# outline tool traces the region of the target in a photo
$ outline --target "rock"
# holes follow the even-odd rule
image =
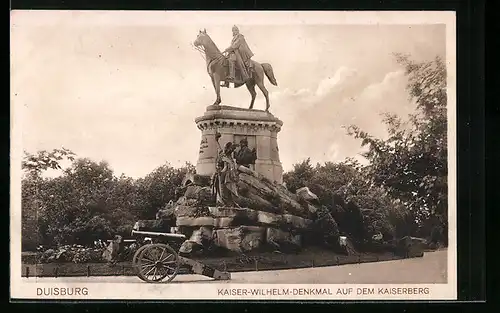
[[[226,228],[234,226],[245,225],[249,224],[252,225],[256,223],[240,217],[216,217],[218,218],[210,217],[200,217],[196,218],[192,217],[181,217],[177,219],[177,224],[179,227],[184,226],[196,227],[197,226],[206,226],[218,228]]]
[[[269,227],[266,231],[266,241],[273,246],[281,251],[295,251],[301,248],[302,239],[300,234],[293,234],[292,232],[288,232],[278,229]]]
[[[409,250],[419,251],[423,251],[424,250],[428,247],[428,243],[426,239],[421,238],[417,237],[410,237],[407,240]]]
[[[228,229],[219,229],[215,231],[214,242],[215,245],[229,250],[242,253],[256,249],[260,247],[265,240],[265,228],[256,226],[240,226],[240,227]]]
[[[224,228],[244,225],[249,226],[259,225],[285,229],[307,229],[311,227],[314,221],[300,217],[288,214],[282,215],[274,214],[269,212],[259,211],[243,208],[233,208],[212,207],[208,208],[210,216],[198,217],[192,217],[186,216],[178,217],[176,222],[177,226],[212,226],[216,228]]]
[[[111,243],[106,250],[102,253],[102,259],[108,262],[112,262],[113,259],[112,252],[113,247],[112,249]]]
[[[193,231],[189,239],[184,242],[180,247],[179,252],[183,254],[190,254],[198,250],[209,247],[213,240],[213,232],[211,227],[207,227],[203,226]]]
[[[251,208],[255,210],[276,213],[280,213],[280,208],[268,201],[264,199],[252,192],[243,193],[239,191],[239,197],[236,199],[236,203],[241,207]],[[245,183],[239,183],[240,186]]]
[[[302,229],[304,230],[310,228],[312,225],[313,221],[308,219],[302,218],[302,217],[289,214],[278,215],[266,212],[259,212],[258,216],[258,220],[257,220],[259,224],[272,227],[277,228],[284,230],[297,229]]]
[[[196,199],[187,199],[186,197],[182,196],[176,201],[175,205],[178,206],[186,206],[195,207],[200,205],[199,201]]]
[[[189,240],[203,246],[207,246],[211,243],[213,239],[213,236],[212,227],[202,226],[197,230],[193,231],[193,232]]]
[[[212,204],[214,201],[211,188],[209,187],[204,187],[195,185],[187,186],[184,196],[187,199],[193,199],[197,200],[200,204]]]
[[[310,191],[308,187],[301,187],[303,188],[299,188],[296,192],[296,195],[299,200],[306,201],[306,202],[319,201],[318,197],[313,193]]]
[[[187,241],[184,241],[179,249],[179,253],[184,254],[191,254],[195,250],[195,246],[197,246],[197,244],[196,243],[189,240],[185,240]]]
[[[249,174],[240,171],[238,187],[248,193],[245,198],[249,198],[248,194],[252,194],[270,203],[271,205],[270,209],[274,210],[274,212],[279,214],[290,213],[296,215],[305,217],[308,213],[308,208],[303,206],[297,202],[295,195],[289,192],[280,186],[269,181],[262,176],[255,173],[253,174]],[[246,194],[243,191],[242,194]]]
[[[234,225],[255,225],[257,222],[257,218],[259,211],[246,208],[239,208],[217,207],[209,207],[210,214],[217,219],[226,218],[232,218]]]
[[[243,166],[238,166],[238,171],[241,171],[239,172],[244,173],[252,176],[256,178],[260,178],[259,174],[255,171],[254,171],[247,167]]]
[[[110,243],[106,249],[102,254],[102,258],[107,261],[111,263],[115,263],[117,260],[119,254],[123,248],[123,240],[121,236],[117,235],[116,235],[114,239]]]
[[[287,228],[296,229],[308,229],[312,227],[313,221],[309,219],[307,219],[297,216],[288,214],[284,214],[283,217],[283,224],[287,226]]]
[[[338,239],[338,246],[340,247],[340,251],[346,255],[357,255],[358,253],[355,248],[352,242],[348,237],[344,236],[339,236]]]
[[[196,174],[192,172],[187,172],[184,176],[181,182],[181,186],[184,187],[194,183]]]
[[[268,226],[273,226],[279,228],[283,223],[283,216],[266,212],[258,212],[257,217],[257,222],[260,224]]]
[[[406,257],[419,257],[423,256],[425,249],[427,245],[425,239],[414,237],[406,236],[397,241],[396,250],[396,254]]]
[[[221,217],[217,218],[214,218],[213,224],[214,228],[227,228],[237,226],[237,224],[234,217]]]
[[[211,226],[213,227],[215,225],[215,221],[213,217],[180,217],[176,219],[176,224],[178,227],[183,226]]]
[[[164,208],[159,210],[156,215],[156,219],[170,220],[171,221],[175,220],[174,209],[174,204],[171,200]]]
[[[176,205],[174,209],[174,213],[176,217],[176,218],[185,217],[210,217],[211,215],[209,208],[196,206],[197,207],[182,205]]]

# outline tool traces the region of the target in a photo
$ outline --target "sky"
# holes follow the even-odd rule
[[[179,167],[187,161],[196,164],[201,133],[194,122],[216,98],[202,55],[191,46],[199,31],[204,28],[221,50],[229,46],[232,37],[231,26],[237,24],[254,54],[253,60],[272,64],[278,87],[265,80],[271,101],[270,111],[285,123],[277,137],[284,171],[290,170],[294,164],[310,157],[312,162],[341,161],[348,157],[359,157],[361,142],[348,136],[343,126],[354,124],[379,137],[386,135],[379,113],[390,112],[404,116],[416,109],[405,90],[406,78],[402,68],[396,63],[392,53],[409,53],[415,60],[430,60],[439,55],[445,58],[446,32],[444,24],[402,24],[394,25],[374,24],[356,25],[294,22],[269,24],[235,18],[218,19],[218,24],[204,19],[178,19],[175,23],[157,14],[138,13],[121,18],[119,12],[96,15],[77,12],[61,14],[53,12],[37,17],[36,13],[16,12],[11,17],[11,105],[15,121],[22,132],[22,148],[30,152],[65,147],[75,152],[78,156],[107,161],[117,176],[123,174],[133,177],[142,177],[166,162]],[[251,99],[246,87],[236,89],[221,88],[222,104],[247,108]],[[264,98],[258,89],[255,109],[265,109]]]

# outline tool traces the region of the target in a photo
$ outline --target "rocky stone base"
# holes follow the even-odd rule
[[[238,196],[234,199],[235,207],[227,207],[215,206],[215,199],[211,186],[206,186],[203,182],[202,176],[195,174],[188,174],[177,191],[180,196],[175,203],[171,202],[156,214],[156,221],[140,221],[136,224],[137,228],[152,231],[155,227],[160,232],[170,232],[169,227],[177,227],[177,231],[185,235],[188,239],[181,245],[180,253],[188,254],[201,250],[205,251],[219,248],[242,253],[267,247],[277,250],[287,251],[300,249],[305,241],[303,237],[313,234],[314,242],[338,242],[339,234],[338,226],[328,210],[319,204],[317,196],[306,187],[301,188],[295,193],[289,192],[285,187],[246,167],[238,166]]]
[[[212,246],[242,253],[266,247],[282,250],[293,250],[300,249],[302,233],[307,232],[313,224],[313,221],[289,214],[281,215],[244,208],[211,207],[207,209],[204,216],[200,216],[200,211],[193,208],[184,207],[176,209],[177,218],[176,223],[180,231],[190,237],[180,248],[180,253],[190,253],[199,249],[206,249]]]

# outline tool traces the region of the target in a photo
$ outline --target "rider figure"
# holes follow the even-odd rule
[[[229,81],[234,82],[235,78],[235,70],[236,62],[241,73],[242,80],[246,82],[250,77],[249,69],[251,66],[251,57],[253,56],[253,52],[249,48],[243,35],[239,33],[239,30],[237,26],[233,26],[232,30],[233,36],[231,46],[224,50],[224,53],[229,53],[229,77],[226,79]]]

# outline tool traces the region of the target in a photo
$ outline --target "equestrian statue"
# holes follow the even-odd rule
[[[239,33],[239,28],[234,25],[232,29],[233,37],[230,47],[221,52],[205,30],[200,31],[196,39],[193,44],[199,50],[203,52],[206,61],[207,71],[212,81],[216,94],[216,99],[213,105],[219,105],[221,102],[220,90],[221,82],[225,82],[221,87],[229,87],[229,83],[233,83],[235,89],[245,84],[251,96],[251,101],[249,109],[253,109],[254,103],[256,96],[255,85],[257,85],[262,92],[266,100],[266,111],[269,111],[270,104],[268,92],[264,84],[264,74],[273,85],[277,86],[272,67],[269,63],[259,63],[251,59],[253,55],[243,35]]]

